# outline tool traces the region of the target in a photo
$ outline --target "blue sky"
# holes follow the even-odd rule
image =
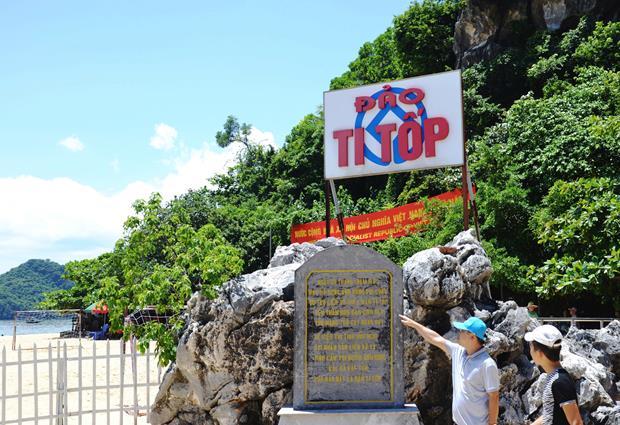
[[[230,113],[253,125],[255,139],[280,147],[289,131],[305,114],[315,111],[332,78],[344,72],[362,44],[380,35],[410,4],[406,1],[251,1],[219,2],[202,0],[181,2],[139,1],[126,2],[38,1],[0,3],[0,147],[0,273],[30,258],[48,258],[63,263],[71,259],[89,258],[112,248],[133,200],[157,189],[169,198],[192,187],[200,187],[214,172],[221,172],[234,156],[234,148],[222,150],[214,146],[214,136]]]

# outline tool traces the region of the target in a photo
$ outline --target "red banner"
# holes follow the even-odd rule
[[[369,242],[407,235],[419,231],[419,227],[427,221],[423,202],[417,202],[395,208],[368,214],[344,218],[345,233],[350,242],[355,243]],[[291,243],[314,242],[325,237],[325,221],[293,225],[291,231]],[[456,189],[431,198],[447,202],[456,202],[461,196],[461,189]],[[336,219],[330,221],[330,234],[340,238],[340,229]]]

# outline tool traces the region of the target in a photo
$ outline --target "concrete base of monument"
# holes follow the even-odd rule
[[[278,425],[421,425],[421,421],[419,418],[419,411],[415,404],[406,404],[401,408],[361,409],[298,410],[295,410],[291,407],[284,407],[278,413],[280,419]]]

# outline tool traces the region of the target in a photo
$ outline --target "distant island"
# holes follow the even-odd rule
[[[33,309],[39,302],[43,300],[43,293],[50,291],[61,289],[68,289],[73,286],[73,282],[63,279],[64,266],[50,260],[32,259],[0,275],[0,319],[13,319],[13,311]]]

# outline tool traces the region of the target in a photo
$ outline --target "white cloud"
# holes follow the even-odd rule
[[[150,146],[158,150],[168,150],[172,149],[175,145],[176,140],[178,133],[176,129],[164,123],[160,123],[155,126],[155,134],[151,137],[150,142]]]
[[[234,143],[223,149],[215,148],[206,142],[201,149],[186,150],[177,158],[173,160],[175,171],[159,181],[157,185],[164,199],[171,199],[176,195],[180,195],[191,189],[198,189],[208,184],[208,179],[218,174],[224,173],[228,168],[235,164],[239,154],[244,147],[239,143]],[[249,137],[251,142],[265,146],[271,146],[277,150],[274,135],[270,132],[265,132],[253,127]]]
[[[160,192],[166,201],[191,189],[198,189],[208,184],[208,179],[234,165],[243,145],[236,143],[222,150],[213,144],[206,143],[199,149],[188,149],[181,145],[177,158],[170,158],[175,169],[163,178],[149,183],[138,181],[129,184],[120,192],[109,195],[104,194],[91,187],[67,178],[43,179],[31,176],[22,176],[11,178],[0,178],[0,204],[8,207],[0,208],[0,273],[20,264],[30,258],[48,258],[60,263],[86,258],[92,258],[102,253],[113,249],[115,241],[121,237],[124,220],[131,214],[133,202],[138,199],[145,199],[154,191]],[[273,134],[253,128],[250,137],[253,142],[268,146],[276,146]],[[114,168],[119,162],[115,159],[110,165]]]
[[[85,148],[84,147],[83,143],[75,136],[70,136],[60,141],[59,144],[64,147],[73,152],[81,151]]]
[[[252,126],[249,138],[252,142],[265,146],[270,146],[277,150],[277,147],[273,133],[269,132],[264,132]]]
[[[0,197],[4,205],[8,205],[12,207],[0,209],[0,232],[17,237],[35,238],[42,242],[60,240],[66,238],[86,239],[91,238],[106,238],[113,233],[115,238],[120,236],[123,222],[129,213],[133,200],[148,195],[155,187],[142,182],[134,182],[118,193],[108,196],[101,193],[89,186],[81,184],[69,178],[58,178],[47,180],[29,176],[22,176],[15,178],[0,178]]]

